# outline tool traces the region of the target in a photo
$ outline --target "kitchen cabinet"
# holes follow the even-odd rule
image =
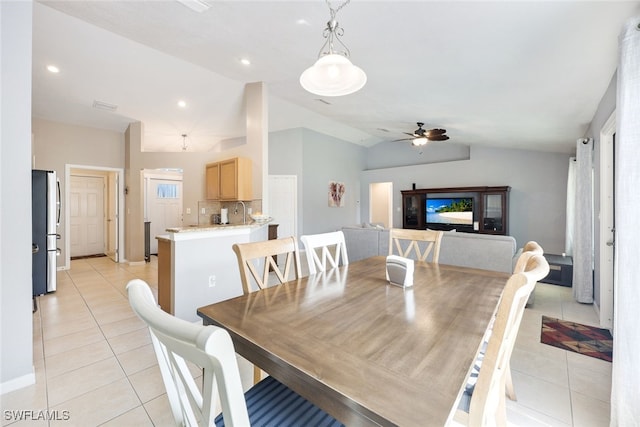
[[[206,165],[206,198],[209,200],[219,200],[219,185],[220,179],[219,172],[220,170],[219,163],[215,163]]]
[[[230,159],[206,165],[206,194],[208,200],[252,200],[252,159],[237,157]]]

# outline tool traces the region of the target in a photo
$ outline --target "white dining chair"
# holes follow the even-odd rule
[[[533,255],[544,255],[544,250],[536,241],[529,241],[524,245],[523,250],[516,262],[513,272],[514,273],[524,272],[528,262]],[[506,372],[505,391],[508,398],[513,401],[517,401],[517,398],[513,384],[511,369],[509,364]],[[534,297],[535,285],[527,300],[525,307],[533,303]],[[542,279],[544,277],[538,277],[536,282]]]
[[[344,235],[342,231],[324,233],[311,235],[303,235],[301,238],[305,250],[309,272],[309,274],[314,274],[318,271],[325,271],[328,267],[333,268],[343,265],[348,265],[348,258]],[[320,250],[320,256],[317,254]]]
[[[252,282],[256,285],[258,289],[263,289],[269,286],[269,281],[272,272],[275,277],[274,281],[281,284],[289,280],[301,278],[301,271],[299,251],[296,239],[292,237],[254,242],[233,244],[232,249],[236,255],[244,294],[253,293]],[[262,371],[254,365],[254,384],[258,383],[262,377]],[[280,269],[277,262],[277,255],[285,255],[284,270]]]
[[[532,254],[529,259],[523,271],[519,273],[514,273],[507,281],[497,309],[495,321],[488,340],[484,343],[462,394],[454,419],[458,423],[468,426],[478,427],[489,426],[506,426],[505,384],[510,360],[528,296],[532,292],[539,277],[544,277],[549,271],[549,265],[543,256]]]
[[[407,258],[412,258],[414,252],[417,260],[425,262],[428,256],[432,251],[431,261],[438,264],[441,241],[443,236],[443,231],[406,229],[391,228],[389,234],[389,255],[394,255],[394,249],[397,255]],[[426,246],[421,250],[423,244]]]
[[[310,402],[270,376],[243,393],[234,347],[229,332],[213,325],[205,326],[191,323],[170,315],[159,308],[148,285],[139,278],[128,282],[127,289],[130,304],[133,310],[148,326],[175,423],[179,426],[264,426],[268,425],[287,426],[311,425],[311,420],[322,420],[323,425],[338,427],[342,424]],[[196,384],[186,362],[190,362],[203,369],[202,393]],[[218,393],[220,398],[222,413],[216,416],[215,410]]]
[[[253,291],[251,284],[254,281],[258,289],[263,289],[269,286],[269,281],[270,273],[273,272],[280,284],[292,279],[289,274],[293,273],[293,280],[301,277],[300,257],[297,242],[294,237],[285,237],[285,238],[239,244],[235,244],[231,247],[236,254],[244,293],[247,294]],[[276,256],[286,254],[283,271],[278,265]]]

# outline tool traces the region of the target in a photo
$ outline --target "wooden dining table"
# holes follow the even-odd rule
[[[385,277],[385,256],[364,259],[344,266],[199,308],[198,313],[205,323],[225,328],[232,337],[236,352],[326,411],[346,425],[444,426],[452,417],[460,395],[509,275],[499,272],[423,262],[415,262],[414,286],[407,288],[389,284]]]

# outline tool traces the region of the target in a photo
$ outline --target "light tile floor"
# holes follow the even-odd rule
[[[129,308],[124,286],[133,278],[144,279],[157,294],[157,258],[152,256],[152,261],[144,265],[115,264],[106,257],[72,261],[70,270],[58,272],[58,291],[38,298],[38,311],[33,314],[33,337],[36,384],[1,396],[2,426],[171,426],[172,419],[147,329]],[[509,423],[516,426],[609,426],[611,367],[610,363],[558,349],[539,342],[542,314],[589,324],[597,325],[597,317],[592,307],[574,302],[569,288],[537,284],[534,306],[526,310],[512,359],[512,368],[518,401],[507,403]],[[57,415],[58,420],[18,420],[8,412],[21,410],[48,411],[48,415]],[[250,384],[252,372],[251,365],[239,364],[244,384]]]

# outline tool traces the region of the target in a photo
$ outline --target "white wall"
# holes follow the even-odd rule
[[[1,137],[0,160],[0,242],[0,389],[2,393],[31,384],[35,381],[33,364],[32,325],[32,290],[31,271],[32,267],[31,242],[31,175],[30,171],[31,141],[31,79],[24,76],[31,76],[32,22],[32,2],[11,2],[1,1],[0,5],[1,81],[0,133]]]
[[[400,191],[412,189],[412,183],[416,183],[416,188],[460,187],[465,186],[511,186],[509,209],[509,234],[515,237],[519,247],[529,240],[537,240],[548,253],[560,253],[564,251],[564,243],[566,215],[566,189],[569,155],[564,154],[519,150],[511,150],[483,147],[471,147],[470,160],[464,160],[363,171],[361,175],[362,194],[361,199],[363,218],[368,218],[369,194],[369,183],[393,181],[394,193],[393,205],[394,227],[402,227],[402,203]]]
[[[66,218],[66,204],[64,198],[66,189],[65,170],[67,164],[97,167],[118,168],[124,168],[124,135],[118,132],[61,123],[35,118],[32,120],[33,138],[33,165],[35,169],[55,170],[60,181],[62,198],[61,202],[61,218]],[[66,232],[65,221],[61,220],[58,233],[62,236],[57,246],[62,250],[57,262],[58,267],[65,267],[66,254]]]

